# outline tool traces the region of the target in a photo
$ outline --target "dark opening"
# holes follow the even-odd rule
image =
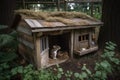
[[[60,51],[67,51],[69,54],[69,49],[70,37],[70,33],[65,33],[61,35],[56,35],[52,36],[54,35],[49,36],[49,48],[52,49],[53,45],[59,45],[61,47]]]
[[[78,39],[78,41],[90,40],[89,39],[89,35],[87,34],[85,35],[80,35]]]

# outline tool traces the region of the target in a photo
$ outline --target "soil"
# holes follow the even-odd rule
[[[81,73],[81,69],[84,63],[85,65],[86,63],[86,67],[91,71],[94,72],[94,67],[96,62],[100,61],[101,59],[100,54],[101,56],[102,52],[100,49],[99,51],[84,55],[85,56],[74,55],[74,58],[72,59],[70,59],[63,63],[59,64],[60,67],[63,68],[64,72],[66,72],[68,70],[73,72],[74,74],[76,72]],[[113,74],[109,74],[108,77],[108,79],[106,80],[120,80],[120,75],[119,77],[120,71],[118,71],[116,72],[115,70]],[[62,80],[66,80],[64,76],[60,79]],[[57,67],[56,66],[52,66],[53,70],[55,70],[53,69]],[[74,77],[71,77],[71,80],[74,80]],[[120,58],[120,55],[117,55],[118,58]],[[114,74],[115,73],[117,74]]]
[[[94,72],[94,67],[96,62],[100,61],[101,59],[100,54],[101,56],[102,52],[100,49],[99,51],[87,54],[83,56],[75,55],[74,55],[73,59],[69,59],[65,62],[59,64],[59,65],[63,70],[65,72],[68,70],[73,72],[74,74],[76,72],[81,73],[81,69],[84,63],[85,65],[86,63],[86,67],[91,71]],[[119,77],[120,71],[114,71],[113,74],[110,74],[108,75],[108,79],[106,80],[120,80],[120,75]],[[21,65],[25,66],[26,65],[26,61],[25,63],[24,59],[21,60]],[[56,71],[57,70],[56,67],[56,65],[54,65],[50,67],[53,69],[51,70]],[[60,80],[66,80],[65,75],[64,77],[64,74]],[[117,52],[116,57],[120,58],[120,53]],[[18,75],[17,77],[18,80],[22,80],[19,78],[22,76]],[[71,80],[74,80],[74,78],[72,75]],[[12,80],[16,80],[16,78],[14,79]]]

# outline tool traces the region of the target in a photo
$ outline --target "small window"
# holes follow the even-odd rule
[[[79,36],[78,40],[79,39],[78,41],[82,41],[82,36]]]
[[[82,41],[89,40],[89,35],[87,34],[85,35],[80,35],[78,39],[78,41]]]
[[[40,40],[40,50],[41,52],[48,48],[48,37],[44,36],[45,37],[41,37]]]
[[[89,35],[87,34],[86,36],[85,34],[86,40],[89,40]]]

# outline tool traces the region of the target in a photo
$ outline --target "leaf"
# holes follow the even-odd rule
[[[62,77],[61,74],[57,74],[57,77],[60,78]]]
[[[12,75],[16,75],[18,72],[17,71],[17,67],[13,68],[11,71]]]
[[[82,68],[82,70],[86,70],[87,68],[86,69],[86,64],[84,64]]]
[[[24,67],[20,66],[17,68],[18,72],[19,73],[23,73],[23,68]]]
[[[87,78],[87,73],[86,72],[82,72],[81,75],[83,78]]]
[[[118,46],[116,44],[110,41],[109,40],[109,44],[114,46]]]
[[[86,72],[90,75],[91,75],[91,71],[88,69],[86,69]]]
[[[106,68],[111,65],[107,62],[109,61],[104,60],[106,61],[101,62],[100,64],[102,67]]]
[[[107,76],[107,73],[103,71],[102,74],[101,78],[102,80],[106,80]]]
[[[111,61],[116,64],[119,65],[120,61],[119,59],[115,58],[110,58]]]
[[[62,68],[58,68],[58,71],[63,72],[63,69]]]
[[[8,63],[5,63],[1,64],[1,67],[4,69],[8,69],[10,66],[9,67]]]
[[[80,76],[79,73],[74,73],[74,76],[77,78]]]
[[[95,72],[94,76],[99,78],[99,76],[100,78],[102,74],[101,71],[96,71],[96,74]]]

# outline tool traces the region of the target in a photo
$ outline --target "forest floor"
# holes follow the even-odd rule
[[[94,72],[95,63],[101,60],[101,54],[103,53],[100,49],[99,51],[84,55],[85,56],[74,55],[74,58],[73,59],[69,59],[65,62],[58,65],[64,70],[62,71],[66,72],[68,70],[73,72],[74,74],[76,72],[81,73],[81,69],[85,63],[86,65],[86,67],[92,72]],[[108,78],[107,80],[120,80],[120,76],[119,76],[120,73],[118,73],[118,75],[117,75],[113,73],[114,74],[110,74],[109,73]],[[61,80],[66,80],[64,76],[63,76]],[[119,54],[115,56],[119,57],[117,58],[120,58],[120,55]],[[56,66],[52,66],[53,70],[55,70],[53,69],[57,67]],[[74,80],[74,77],[72,77],[71,80]]]
[[[86,67],[92,72],[94,72],[95,63],[101,60],[101,54],[103,53],[100,49],[99,51],[87,54],[82,56],[76,55],[73,56],[73,59],[69,58],[67,61],[60,64],[59,63],[60,68],[62,68],[64,72],[68,71],[72,71],[74,74],[76,72],[81,73],[81,70],[84,64],[86,64]],[[120,76],[119,75],[120,73],[117,72],[120,72],[120,71],[116,72],[114,70],[114,73],[108,75],[108,79],[106,80],[120,80]],[[54,65],[50,67],[53,71],[58,70],[56,68],[58,67],[55,65]],[[63,75],[61,79],[59,80],[66,80],[65,76]],[[116,55],[120,60],[120,53],[117,53]],[[74,77],[71,77],[71,80],[74,80]]]

